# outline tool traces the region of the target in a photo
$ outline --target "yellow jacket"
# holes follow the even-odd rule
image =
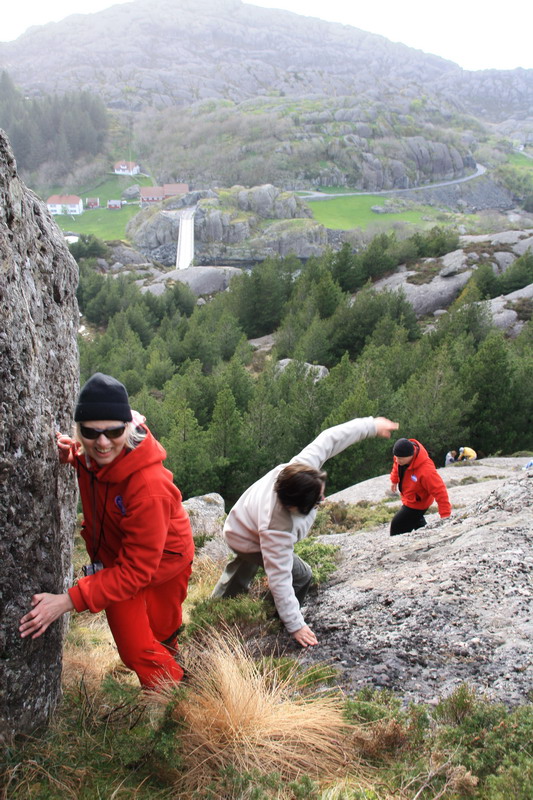
[[[478,457],[476,451],[469,447],[461,447],[459,453],[458,460],[474,460]]]

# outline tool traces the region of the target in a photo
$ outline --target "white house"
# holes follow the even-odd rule
[[[65,215],[78,215],[83,213],[83,202],[80,197],[73,195],[51,195],[47,201],[47,207],[51,214],[56,215],[64,214]]]
[[[122,160],[115,163],[114,166],[114,174],[130,175],[134,175],[140,173],[140,165],[135,162]]]

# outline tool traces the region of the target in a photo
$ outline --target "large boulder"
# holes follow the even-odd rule
[[[141,291],[148,291],[157,295],[163,294],[166,289],[177,281],[186,284],[196,296],[211,295],[226,290],[232,278],[242,273],[241,269],[234,267],[203,267],[199,266],[180,270],[173,270],[166,273],[162,273],[155,279],[142,281]]]
[[[517,336],[525,325],[524,320],[520,316],[516,309],[516,305],[520,306],[520,301],[529,301],[533,300],[533,283],[529,285],[506,295],[502,295],[491,300],[489,304],[494,325],[503,330],[509,335],[513,337]]]
[[[533,500],[532,470],[524,470],[528,457],[512,459],[488,459],[468,465],[458,464],[438,471],[448,485],[454,511],[449,519],[439,520],[437,514],[428,514],[426,528],[391,538],[386,524],[370,530],[322,535],[320,541],[338,546],[338,569],[308,605],[304,616],[321,643],[300,656],[303,662],[329,661],[339,669],[338,681],[348,693],[368,686],[398,692],[406,702],[435,702],[465,682],[495,701],[513,704],[528,702],[533,674],[531,650],[533,599],[530,574],[533,569],[531,507]],[[384,475],[327,498],[352,502],[387,499],[388,476]]]
[[[47,721],[59,698],[63,640],[67,621],[66,616],[52,625],[41,638],[21,639],[18,630],[20,617],[30,609],[32,594],[45,591],[61,594],[72,581],[71,546],[75,515],[75,485],[70,470],[58,464],[55,430],[69,431],[78,381],[78,366],[76,344],[78,313],[76,300],[77,268],[63,237],[43,204],[18,178],[14,158],[5,134],[0,130],[0,295],[2,302],[2,327],[0,333],[0,544],[2,624],[0,634],[0,738],[9,739],[14,733],[28,733]]]
[[[202,536],[207,538],[211,538],[221,535],[225,514],[225,505],[222,496],[217,493],[212,493],[204,495],[192,497],[182,503],[189,514],[192,530],[195,537]]]
[[[416,272],[402,267],[392,275],[376,282],[374,287],[377,291],[384,290],[401,291],[412,306],[417,316],[423,316],[448,307],[457,297],[468,281],[472,273],[472,268],[467,268],[465,261],[461,272],[459,265],[461,251],[455,251],[454,255],[432,280],[426,283],[419,284],[411,282],[409,278],[416,278]]]
[[[211,493],[206,495],[191,497],[183,503],[189,515],[196,547],[195,561],[207,559],[215,561],[223,561],[229,556],[231,552],[223,536],[223,526],[225,518],[225,505],[222,496],[216,493]]]

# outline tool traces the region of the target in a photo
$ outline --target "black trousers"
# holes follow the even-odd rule
[[[416,530],[427,525],[424,515],[428,509],[415,509],[403,505],[391,520],[390,531],[390,535],[393,536]]]

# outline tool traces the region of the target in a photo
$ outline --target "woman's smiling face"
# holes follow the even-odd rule
[[[84,449],[87,455],[95,461],[100,466],[104,466],[110,464],[121,452],[125,446],[126,434],[126,427],[124,421],[108,420],[99,420],[95,421],[85,421],[80,424],[80,431]],[[92,436],[88,437],[83,434],[89,432],[98,431],[99,435],[95,438]],[[113,433],[113,437],[105,435],[107,430]]]

